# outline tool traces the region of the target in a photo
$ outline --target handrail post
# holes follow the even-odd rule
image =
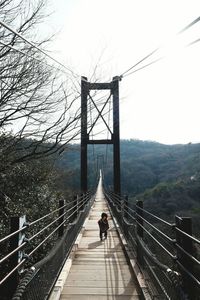
[[[75,213],[77,219],[79,215],[79,196],[77,193],[76,197],[76,201],[77,199],[76,204],[76,215]]]
[[[137,224],[136,229],[137,227],[137,233],[140,238],[143,238],[143,228],[140,226],[143,226],[143,221],[139,216],[143,217],[143,211],[140,209],[143,209],[143,201],[139,200],[137,200],[136,205],[136,211],[137,215],[136,216]]]
[[[59,224],[57,225],[61,225],[58,229],[58,237],[62,237],[64,233],[64,222],[63,224],[64,220],[64,214],[63,216],[64,212],[64,208],[63,206],[65,205],[65,201],[63,200],[59,200],[59,218],[60,216],[59,220]]]
[[[124,217],[124,205],[125,201],[123,198],[121,201],[121,208],[120,208],[122,215],[121,213],[122,217],[122,221]]]
[[[120,205],[121,203],[120,211],[121,209],[121,225],[124,232],[124,204],[125,200],[122,198]]]
[[[117,210],[117,212],[121,212],[121,197],[120,199],[119,194],[116,194],[117,202],[117,206],[116,204]],[[118,202],[119,202],[119,203],[118,204]]]
[[[143,226],[143,221],[140,217],[140,216],[143,217],[143,211],[140,209],[143,209],[143,201],[139,200],[137,200],[136,203],[136,231],[139,238],[143,239],[144,233],[143,228],[140,226]],[[144,265],[143,255],[142,254],[142,250],[140,246],[140,242],[139,244],[138,239],[137,237],[137,258],[140,265]]]
[[[77,217],[79,215],[80,211],[80,194],[77,194]]]
[[[176,231],[176,238],[177,244],[190,254],[194,256],[194,250],[193,243],[192,239],[191,239],[177,230]],[[183,282],[183,288],[185,292],[189,295],[190,299],[196,299],[194,283],[190,277],[190,276],[185,273],[180,266],[180,272],[182,276]],[[178,228],[183,231],[192,236],[192,219],[189,217],[181,217],[175,216],[176,228]],[[177,259],[183,267],[191,273],[193,274],[194,266],[192,260],[177,247]]]
[[[74,208],[73,213],[74,211],[73,220],[75,220],[77,218],[78,214],[78,195],[74,195]]]
[[[125,197],[124,204],[125,209],[124,214],[124,218],[128,220],[128,208],[129,204],[128,206],[129,203],[127,194]]]
[[[16,289],[19,282],[19,270],[16,270],[7,280],[3,286],[3,288],[5,292],[7,297],[12,298],[13,295]],[[14,216],[10,218],[10,233],[12,233],[22,228],[24,225],[26,221],[26,216],[20,216],[22,217]],[[10,238],[9,251],[10,253],[23,243],[25,236],[24,232],[20,232]],[[20,262],[23,258],[23,251],[19,250],[9,258],[9,262],[8,271],[10,271],[16,267]]]
[[[72,204],[70,205],[68,215],[69,213],[69,223],[73,223],[74,219],[75,219],[75,215],[74,212],[76,208],[76,206],[74,209],[75,204],[76,196],[73,196]]]
[[[84,211],[84,208],[81,202],[81,205],[79,205],[79,211],[82,212]],[[84,198],[84,193],[81,193],[79,200],[82,202],[84,202],[82,201]]]
[[[122,224],[124,233],[126,238],[128,239],[129,237],[129,228],[125,221],[125,218],[128,222],[128,212],[127,214],[128,208],[128,196],[126,195],[123,200],[123,204],[122,209],[123,207],[122,214]]]

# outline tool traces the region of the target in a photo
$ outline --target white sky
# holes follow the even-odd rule
[[[90,77],[96,64],[100,60],[97,76],[101,81],[109,81],[114,76],[119,75],[158,46],[162,46],[160,52],[145,62],[147,63],[165,54],[167,58],[122,80],[120,84],[120,98],[121,138],[135,138],[145,140],[152,140],[168,144],[196,142],[200,142],[200,119],[199,115],[200,107],[200,42],[188,48],[183,47],[188,43],[200,37],[200,22],[178,37],[176,33],[195,19],[200,15],[200,0],[194,0],[136,0],[49,0],[48,11],[55,11],[45,24],[44,32],[58,32],[51,46],[51,54],[60,61],[69,66],[79,74],[85,76]]]

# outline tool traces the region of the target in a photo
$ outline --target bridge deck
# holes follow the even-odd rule
[[[124,300],[133,300],[140,299],[140,293],[137,284],[133,278],[132,274],[124,254],[115,226],[110,216],[109,223],[110,228],[108,234],[108,239],[101,242],[99,239],[99,231],[97,222],[102,212],[107,212],[109,215],[109,210],[103,195],[100,181],[95,201],[93,206],[90,212],[88,221],[86,223],[84,232],[77,251],[76,251],[74,259],[67,278],[62,291],[60,300],[65,300],[69,299],[74,300],[109,300],[113,299]]]

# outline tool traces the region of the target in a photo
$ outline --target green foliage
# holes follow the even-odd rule
[[[200,232],[200,221],[198,221],[200,202],[200,182],[199,178],[200,170],[200,144],[174,145],[165,145],[155,142],[135,140],[122,140],[120,145],[121,147],[121,179],[122,193],[129,195],[130,199],[134,199],[138,198],[145,201],[145,207],[156,214],[168,220],[174,221],[174,215],[192,216],[194,224],[194,232]],[[107,164],[104,165],[104,181],[108,187],[112,187],[113,174],[112,173],[113,163],[112,161],[113,157],[112,146],[107,147],[99,145],[94,148],[96,156],[104,154],[105,159],[107,151]],[[80,158],[79,145],[75,145],[73,150],[66,152],[61,159],[62,168],[70,168],[75,176],[79,170]],[[89,181],[92,186],[93,182],[95,166],[92,149],[89,147],[88,153],[89,177]],[[76,181],[77,187],[79,183]]]
[[[120,146],[121,158],[121,180],[122,192],[134,196],[162,182],[172,182],[177,180],[184,180],[200,172],[200,144],[176,145],[164,145],[159,143],[146,141],[134,140],[121,140]],[[94,185],[96,177],[97,162],[97,158],[99,155],[103,155],[104,164],[101,162],[98,167],[104,169],[104,179],[107,186],[112,186],[113,172],[113,153],[112,146],[98,145],[94,145],[94,154],[92,145],[88,147],[88,165],[89,169],[88,174],[88,179],[91,187]],[[80,145],[73,145],[68,148],[67,151],[62,154],[58,164],[59,168],[66,170],[70,170],[72,175],[73,181],[69,184],[74,184],[74,187],[79,188],[80,184],[79,178],[80,176]]]
[[[189,216],[193,218],[195,223],[194,228],[195,232],[200,232],[199,216],[200,210],[200,159],[199,155],[200,151],[200,144],[176,145],[171,146],[167,145],[163,145],[155,142],[132,140],[121,140],[121,182],[123,194],[128,194],[132,202],[137,198],[144,200],[145,208],[166,219],[174,221],[174,214]],[[78,192],[80,189],[80,145],[69,145],[63,155],[27,161],[9,166],[9,156],[4,153],[0,160],[0,191],[8,196],[5,201],[1,196],[0,209],[0,236],[6,235],[4,233],[8,232],[10,216],[14,214],[26,214],[29,221],[34,220],[57,207],[59,198],[64,198],[69,202],[72,198],[72,192]],[[88,145],[88,174],[89,188],[96,186],[96,179],[100,167],[104,172],[104,180],[107,186],[112,187],[113,175],[112,146],[99,145],[94,147]],[[4,136],[1,136],[0,148],[9,142]],[[97,157],[104,155],[104,159],[99,160],[97,165]],[[17,156],[17,152],[13,150],[12,154]],[[27,145],[29,141],[23,141]]]
[[[67,181],[69,175],[66,171],[64,175],[60,170],[61,169],[55,167],[56,156],[48,157],[44,157],[41,159],[29,160],[19,163],[9,164],[9,156],[6,156],[7,160],[1,157],[0,164],[0,238],[8,234],[10,230],[10,220],[11,216],[19,216],[26,215],[27,222],[31,222],[58,208],[59,200],[64,198],[67,202],[72,200],[72,193]],[[57,213],[38,223],[28,230],[28,237],[39,231],[43,227],[49,223],[58,216],[58,211]],[[57,238],[57,234],[56,234],[50,238],[46,244],[37,251],[33,261],[36,261],[42,257],[52,246]],[[48,230],[47,230],[32,241],[29,247],[29,252],[48,234]],[[1,136],[1,146],[9,142],[5,136]],[[7,242],[1,250],[1,255],[5,254],[8,244]],[[13,153],[17,158],[18,153],[14,150]],[[21,149],[25,145],[21,143]],[[49,229],[51,230],[56,226],[55,225]]]

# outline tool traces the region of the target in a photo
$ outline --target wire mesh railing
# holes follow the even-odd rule
[[[26,220],[25,216],[21,217],[15,217],[11,218],[11,233],[0,240],[0,248],[5,247],[8,252],[0,255],[0,294],[2,300],[6,300],[10,299],[17,300],[21,299],[28,300],[42,300],[47,299],[53,285],[61,269],[64,262],[69,254],[75,240],[94,200],[94,192],[91,191],[80,196],[75,196],[72,201],[65,204],[62,199],[59,203],[59,207],[51,212],[29,223]]]
[[[200,241],[196,238],[192,236],[192,223],[191,218],[175,216],[175,223],[170,223],[144,209],[142,201],[138,201],[134,204],[130,204],[127,197],[123,197],[115,194],[111,191],[104,191],[112,212],[120,226],[123,233],[129,245],[134,252],[138,262],[150,286],[150,290],[156,290],[157,296],[163,299],[182,300],[186,299],[195,300],[200,299]],[[151,286],[153,282],[153,287]]]

